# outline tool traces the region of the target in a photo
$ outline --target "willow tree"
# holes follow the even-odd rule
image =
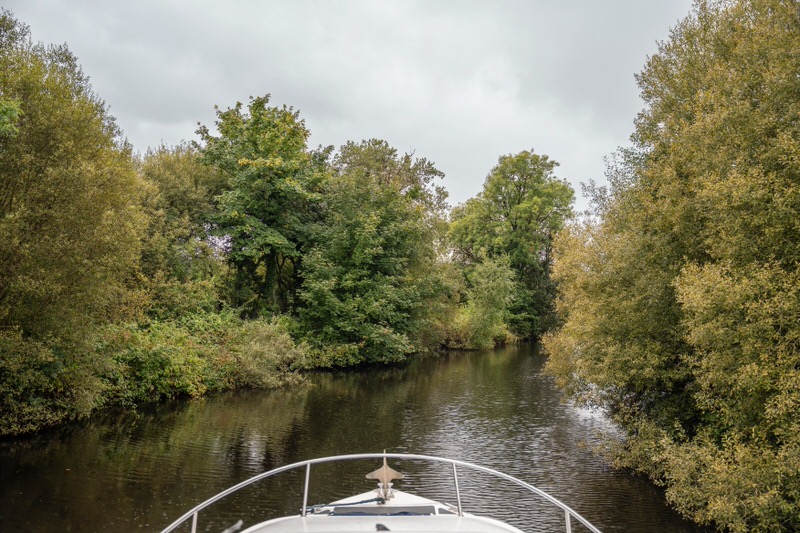
[[[800,188],[800,10],[797,2],[788,0],[697,2],[692,13],[675,27],[637,79],[647,106],[636,121],[635,152],[613,177],[611,195],[600,202],[599,222],[573,227],[558,240],[555,275],[562,289],[559,308],[565,320],[564,329],[546,340],[552,369],[562,384],[605,406],[630,432],[616,460],[641,470],[667,485],[668,499],[691,518],[735,531],[793,531],[799,522],[800,450],[800,279],[797,274],[800,263]]]
[[[8,11],[0,13],[0,101],[5,102],[0,147],[0,343],[0,381],[3,431],[23,431],[91,408],[98,383],[93,374],[96,364],[88,347],[82,344],[94,324],[118,317],[123,312],[131,280],[137,267],[143,218],[138,204],[141,187],[129,150],[101,100],[92,91],[89,81],[66,46],[48,46],[32,43],[28,27],[16,21]]]

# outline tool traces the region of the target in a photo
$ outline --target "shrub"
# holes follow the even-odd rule
[[[84,346],[71,345],[51,339],[40,341],[24,338],[19,330],[0,331],[0,435],[16,435],[36,431],[90,413],[99,401],[103,383],[97,377],[98,369],[102,367],[102,363],[91,350]]]

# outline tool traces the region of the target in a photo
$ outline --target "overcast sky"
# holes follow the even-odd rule
[[[573,183],[581,210],[587,203],[580,195],[580,182],[604,180],[604,157],[628,142],[635,116],[643,107],[634,78],[678,20],[689,14],[692,0],[440,0],[238,0],[216,1],[162,0],[0,0],[19,20],[29,25],[35,41],[67,43],[135,150],[196,139],[197,122],[213,127],[215,104],[224,109],[255,95],[272,94],[271,104],[294,106],[311,132],[310,146],[343,144],[349,140],[383,138],[400,151],[429,159],[446,174],[444,184],[454,205],[475,196],[500,155],[532,149],[561,163],[555,174]]]

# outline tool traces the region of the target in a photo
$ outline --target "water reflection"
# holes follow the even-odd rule
[[[167,406],[133,415],[116,416],[23,441],[0,443],[0,531],[43,531],[158,530],[197,502],[248,477],[284,464],[318,456],[384,450],[446,456],[486,465],[515,475],[553,493],[606,531],[700,532],[665,507],[662,494],[643,480],[610,470],[580,443],[592,440],[595,430],[608,429],[605,419],[567,405],[541,370],[543,359],[528,345],[487,353],[455,354],[388,369],[313,375],[310,386],[294,390],[224,395]],[[220,531],[244,517],[246,524],[266,514],[295,512],[300,506],[302,481],[298,476],[281,477],[242,493],[229,509],[214,509],[204,517],[205,531]],[[473,488],[464,494],[465,505],[477,510],[487,510],[532,532],[526,520],[521,520],[516,507],[541,508],[540,502],[524,501],[527,497],[464,475],[463,483]],[[321,502],[371,488],[362,477],[376,466],[347,464],[316,469],[311,496]],[[447,473],[422,470],[412,464],[403,466],[410,474],[402,486],[450,501],[454,500]],[[563,529],[563,517],[542,512],[548,523]]]

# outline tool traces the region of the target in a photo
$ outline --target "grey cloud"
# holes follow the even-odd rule
[[[131,142],[139,149],[193,138],[197,122],[213,125],[215,105],[226,108],[253,95],[273,94],[272,102],[298,108],[312,132],[311,144],[337,144],[376,136],[435,162],[447,175],[445,183],[455,204],[475,195],[499,155],[533,148],[562,162],[558,173],[573,183],[603,176],[603,157],[628,140],[635,114],[641,107],[633,76],[656,49],[655,40],[667,38],[669,27],[689,11],[690,0],[609,0],[521,1],[325,0],[200,2],[181,0],[118,2],[51,0],[6,0],[18,18],[31,26],[35,40],[68,43]]]

